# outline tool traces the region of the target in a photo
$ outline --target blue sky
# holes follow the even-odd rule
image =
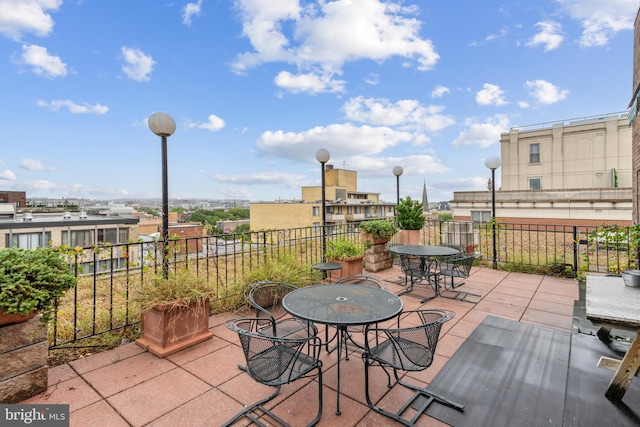
[[[241,198],[255,201],[300,198],[300,186],[320,184],[320,167],[314,158],[318,148],[328,149],[333,166],[358,171],[360,191],[380,192],[383,200],[395,201],[396,182],[392,167],[403,166],[400,195],[421,198],[423,182],[427,184],[430,201],[450,200],[454,191],[483,191],[490,175],[483,160],[500,154],[499,134],[518,126],[626,111],[632,95],[633,23],[640,3],[636,0],[436,1],[400,0],[188,0],[0,0],[0,101],[3,110],[0,161],[0,190],[27,191],[27,197],[115,199],[161,197],[161,142],[145,123],[154,111],[164,111],[174,118],[178,127],[168,143],[169,198]]]

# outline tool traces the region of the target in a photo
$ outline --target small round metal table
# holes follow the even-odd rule
[[[340,416],[340,363],[342,352],[342,343],[346,342],[348,326],[373,324],[387,320],[401,314],[403,307],[403,303],[399,297],[392,293],[381,289],[365,286],[350,284],[328,284],[304,287],[287,294],[282,301],[283,308],[289,313],[295,317],[315,323],[335,326],[337,330],[338,348],[337,373],[337,407],[336,414]]]
[[[319,270],[323,272],[323,279],[325,279],[328,275],[330,271],[339,270],[340,270],[340,278],[342,275],[342,264],[335,262],[320,262],[322,263],[317,263],[310,266],[314,269]]]

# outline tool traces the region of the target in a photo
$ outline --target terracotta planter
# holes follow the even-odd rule
[[[355,258],[350,258],[346,260],[334,260],[331,262],[336,262],[342,264],[342,270],[335,270],[331,271],[329,276],[332,281],[338,280],[340,277],[344,277],[363,273],[363,257],[357,257]]]
[[[212,338],[212,333],[208,330],[209,312],[209,300],[207,299],[187,307],[176,307],[169,305],[158,306],[142,313],[141,324],[141,337],[136,340],[137,344],[152,353],[160,357],[164,357],[188,347]]]
[[[27,315],[22,315],[17,313],[13,313],[9,314],[5,313],[3,309],[0,308],[0,326],[12,324],[25,322],[30,319],[34,317],[36,313],[31,313]]]
[[[420,234],[421,230],[400,230],[397,236],[397,243],[400,245],[420,245]]]

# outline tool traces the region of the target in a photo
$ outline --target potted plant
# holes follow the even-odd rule
[[[212,334],[208,329],[210,298],[214,297],[216,293],[214,288],[205,278],[186,271],[171,274],[168,278],[157,277],[144,284],[136,296],[136,301],[140,302],[141,316],[141,335],[135,343],[161,358],[190,346],[212,338]]]
[[[407,198],[402,198],[396,208],[396,218],[398,226],[400,230],[398,237],[398,243],[402,245],[415,245],[420,244],[420,231],[424,226],[426,220],[424,216],[422,204],[416,200],[412,200],[410,196],[405,197]]]
[[[348,276],[363,273],[363,266],[364,248],[355,242],[342,238],[327,241],[327,247],[325,256],[328,261],[334,261],[342,264],[342,268],[341,272],[342,276]],[[331,279],[335,279],[334,274],[334,270],[331,273]]]
[[[373,220],[371,221],[361,222],[359,226],[360,229],[363,233],[365,244],[366,246],[380,244],[388,242],[391,238],[398,230],[394,223],[388,220]]]
[[[54,313],[57,298],[63,296],[66,291],[76,286],[77,280],[72,269],[63,257],[61,252],[57,249],[51,248],[39,248],[32,250],[15,248],[0,249],[0,325],[25,321],[37,314],[42,314],[42,320],[45,324],[50,320]]]

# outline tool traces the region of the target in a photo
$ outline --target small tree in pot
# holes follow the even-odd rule
[[[360,230],[364,233],[365,245],[373,245],[387,242],[397,233],[398,229],[392,221],[386,220],[373,220],[371,221],[361,222],[359,226]]]
[[[37,314],[42,314],[42,321],[46,323],[50,320],[54,313],[57,298],[62,297],[66,291],[76,286],[77,280],[73,271],[64,258],[59,249],[49,248],[39,248],[32,250],[16,248],[0,249],[0,311],[7,315],[14,315],[4,323],[13,323],[26,320]]]
[[[410,196],[405,197],[407,198],[401,198],[396,210],[396,218],[398,226],[401,230],[398,236],[398,243],[405,245],[413,245],[420,244],[420,231],[424,226],[426,220],[424,216],[422,204],[416,200],[412,200]]]

